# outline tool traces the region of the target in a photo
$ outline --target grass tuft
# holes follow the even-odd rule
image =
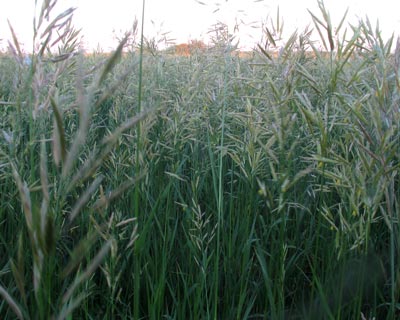
[[[73,8],[59,13],[57,0],[36,3],[41,8],[34,20],[34,42],[30,64],[24,63],[20,45],[10,23],[12,38],[9,53],[0,55],[0,248],[0,319],[144,318],[203,319],[396,319],[399,315],[399,241],[400,42],[392,37],[384,41],[379,28],[366,19],[355,25],[346,25],[347,11],[334,27],[327,6],[318,0],[319,12],[309,12],[314,29],[296,30],[286,39],[282,39],[284,22],[279,13],[263,26],[263,39],[249,55],[238,52],[238,41],[226,25],[217,22],[210,30],[211,43],[178,55],[158,48],[159,40],[144,38],[143,23],[139,42],[136,42],[137,20],[131,33],[125,34],[115,52],[84,55],[79,48],[80,31],[73,28]]]

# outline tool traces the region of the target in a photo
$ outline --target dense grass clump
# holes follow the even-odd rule
[[[310,15],[316,31],[295,32],[283,45],[276,42],[283,30],[279,20],[265,31],[265,41],[251,54],[240,56],[226,27],[218,24],[212,46],[183,57],[144,46],[143,36],[136,51],[132,45],[133,33],[128,33],[114,53],[85,56],[78,49],[78,33],[72,26],[72,8],[50,20],[54,6],[46,2],[34,22],[36,45],[27,64],[15,38],[9,53],[0,55],[0,297],[0,319],[73,319],[113,318],[132,319],[393,319],[399,316],[399,230],[400,194],[399,178],[400,136],[400,42],[384,41],[368,20],[350,28],[351,37],[341,37],[345,18],[335,30],[323,3],[319,1],[320,13]],[[320,36],[321,49],[310,39],[314,33]]]

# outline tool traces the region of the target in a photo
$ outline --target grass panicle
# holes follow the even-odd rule
[[[317,11],[310,11],[310,27],[287,34],[281,12],[263,24],[261,41],[251,53],[238,51],[237,24],[233,30],[220,21],[209,29],[210,44],[197,41],[160,50],[160,39],[144,37],[145,0],[141,17],[141,30],[136,19],[130,32],[124,33],[115,52],[86,54],[80,50],[80,32],[73,27],[74,7],[60,12],[57,0],[36,1],[34,24],[34,45],[27,61],[10,20],[10,52],[0,53],[0,253],[0,319],[65,319],[80,318],[163,319],[395,319],[399,317],[399,245],[400,39],[384,39],[379,27],[366,18],[353,25],[347,24],[347,10],[335,24],[324,1],[317,1]]]

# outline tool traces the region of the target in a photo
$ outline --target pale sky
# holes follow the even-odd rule
[[[192,39],[197,39],[207,41],[207,33],[212,25],[219,21],[227,24],[233,34],[235,21],[239,22],[239,31],[236,35],[239,39],[242,47],[252,48],[261,38],[260,24],[270,16],[275,17],[278,5],[285,24],[286,33],[290,34],[297,28],[301,30],[312,21],[307,8],[320,17],[316,0],[165,0],[146,0],[145,15],[145,36],[150,37],[162,38],[161,34],[169,32],[168,37],[176,43],[182,43]],[[130,29],[135,18],[141,19],[142,0],[59,0],[53,14],[53,18],[68,7],[76,7],[73,20],[76,27],[81,28],[85,47],[90,50],[99,46],[108,51],[116,46],[116,42],[113,38],[115,34],[120,35],[126,30]],[[400,26],[400,2],[396,0],[325,0],[325,5],[331,14],[333,25],[337,25],[348,6],[349,9],[347,21],[356,24],[359,18],[363,18],[367,15],[373,24],[379,19],[380,27],[385,38],[394,33],[399,36]],[[34,12],[34,0],[0,0],[0,40],[0,47],[4,48],[10,36],[7,19],[11,22],[17,35],[25,50],[30,51],[32,47],[32,27]]]

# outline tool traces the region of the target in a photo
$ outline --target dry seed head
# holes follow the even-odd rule
[[[19,191],[25,217],[27,225],[29,232],[33,232],[33,225],[32,210],[30,194],[29,189],[26,182],[22,182],[22,181],[13,163],[11,163],[13,175]]]

